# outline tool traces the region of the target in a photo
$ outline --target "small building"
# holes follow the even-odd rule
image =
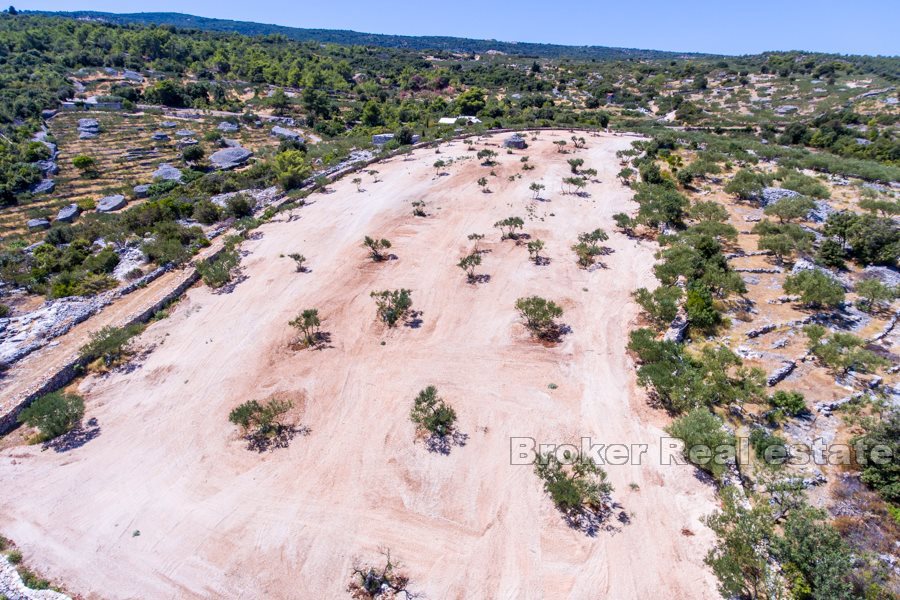
[[[465,125],[480,124],[482,121],[476,117],[472,116],[461,116],[463,115],[455,117],[444,117],[439,119],[438,123],[444,125],[455,125],[461,120]]]

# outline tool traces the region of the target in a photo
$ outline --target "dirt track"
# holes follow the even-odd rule
[[[412,578],[411,588],[433,598],[716,598],[714,579],[701,561],[713,537],[698,519],[715,509],[713,490],[695,478],[692,467],[658,466],[662,417],[646,408],[623,348],[637,310],[628,293],[652,282],[653,248],[612,233],[606,270],[581,271],[570,248],[578,233],[598,227],[613,231],[612,214],[630,209],[629,191],[617,184],[615,151],[629,146],[630,137],[591,137],[577,156],[600,172],[588,199],[561,195],[558,184],[570,169],[551,141],[570,137],[564,132],[546,132],[527,151],[500,155],[488,195],[480,192],[475,180],[491,171],[473,159],[455,163],[439,178],[431,165],[436,159],[468,154],[464,141],[414,154],[419,160],[392,159],[376,166],[381,183],[364,174],[361,194],[347,177],[287,220],[265,224],[244,246],[244,280],[228,295],[194,287],[168,318],[150,326],[140,344],[155,348],[136,370],[83,381],[88,416],[99,419],[101,435],[67,454],[26,446],[0,452],[0,532],[18,542],[30,564],[88,598],[342,598],[353,562],[378,560],[378,549],[387,546]],[[530,436],[542,442],[572,442],[585,435],[605,443],[650,444],[645,464],[607,467],[617,499],[632,522],[591,538],[566,526],[529,467],[509,465],[511,436]],[[285,449],[261,455],[248,451],[226,419],[230,409],[246,399],[263,399],[278,391],[296,398],[300,422],[312,430]],[[415,438],[408,414],[415,393],[430,383],[455,407],[469,443],[445,456],[429,453]],[[560,302],[572,331],[552,349],[532,342],[512,307],[517,297],[536,293]],[[370,290],[412,288],[415,309],[423,311],[421,326],[386,331],[376,320]],[[333,346],[320,351],[291,351],[288,320],[308,307],[318,307]],[[526,218],[525,232],[545,241],[550,265],[534,266],[523,246],[501,241],[492,223],[513,214]],[[490,282],[469,286],[456,262],[471,247],[467,234],[485,233],[483,272]],[[373,265],[358,244],[365,234],[391,239],[397,260]],[[538,179],[548,188],[528,219],[529,184]],[[311,273],[298,274],[287,254],[300,251],[308,257]],[[426,199],[429,218],[412,217],[410,201]],[[521,154],[529,155],[536,170],[521,172]]]

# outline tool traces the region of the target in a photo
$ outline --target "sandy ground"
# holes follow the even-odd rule
[[[447,176],[434,177],[433,160],[466,154],[466,142],[415,153],[421,160],[394,159],[378,166],[380,183],[364,174],[361,194],[347,178],[287,219],[266,225],[245,245],[244,280],[228,295],[194,287],[169,318],[151,325],[140,344],[156,348],[133,372],[86,379],[81,385],[89,416],[98,418],[101,435],[66,454],[24,446],[0,451],[0,532],[18,542],[31,566],[88,598],[343,598],[353,563],[378,561],[380,548],[389,548],[411,577],[411,588],[431,598],[717,598],[714,579],[701,561],[713,538],[698,518],[715,510],[714,489],[696,479],[691,466],[659,466],[659,442],[666,419],[646,407],[623,347],[638,310],[628,293],[651,282],[652,249],[612,232],[606,270],[580,271],[569,248],[578,233],[600,226],[613,231],[612,214],[632,208],[629,191],[617,184],[615,151],[629,146],[630,137],[591,137],[577,156],[600,173],[587,198],[561,195],[559,183],[569,167],[550,141],[570,135],[546,132],[527,151],[500,155],[489,195],[480,192],[475,180],[491,171],[473,159],[449,166]],[[632,521],[591,537],[566,526],[529,466],[510,465],[510,438],[515,435],[561,444],[589,436],[602,443],[650,444],[643,465],[607,466],[619,502]],[[286,448],[261,455],[247,450],[226,418],[231,408],[247,399],[263,399],[278,391],[297,398],[299,420],[312,431]],[[469,443],[446,456],[430,453],[416,438],[407,414],[417,392],[430,383],[455,407]],[[554,348],[532,342],[512,307],[518,297],[537,293],[561,303],[571,332]],[[410,287],[422,324],[388,331],[376,322],[371,290]],[[307,307],[318,307],[332,346],[323,350],[290,351],[289,319]],[[549,266],[531,264],[524,247],[501,241],[492,223],[512,214],[526,218],[525,232],[546,242]],[[490,282],[469,286],[456,262],[470,247],[467,234],[486,233],[483,272]],[[370,263],[359,243],[366,233],[391,239],[397,261]],[[531,204],[528,184],[543,180],[549,201]],[[287,254],[299,251],[309,258],[310,273],[298,274]],[[429,218],[412,217],[410,201],[427,200]],[[536,170],[521,172],[521,154],[529,155]]]

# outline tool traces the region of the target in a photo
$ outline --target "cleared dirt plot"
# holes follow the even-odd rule
[[[377,562],[384,547],[403,564],[411,589],[432,598],[716,598],[715,581],[702,562],[713,536],[698,520],[715,509],[714,488],[697,478],[691,466],[659,465],[663,416],[648,409],[624,347],[638,311],[629,292],[652,283],[653,245],[614,234],[613,213],[632,210],[631,192],[617,181],[615,151],[628,148],[633,138],[622,136],[587,137],[587,148],[563,155],[552,141],[571,138],[568,132],[544,132],[526,149],[507,155],[500,136],[472,141],[472,147],[498,151],[496,166],[483,166],[464,140],[373,165],[378,181],[366,172],[334,183],[331,193],[310,195],[307,205],[263,226],[243,245],[242,280],[228,293],[194,287],[165,320],[151,324],[138,343],[154,350],[129,369],[84,379],[78,391],[86,398],[86,418],[96,418],[101,434],[80,447],[61,453],[25,445],[0,452],[0,524],[40,571],[86,597],[131,598],[344,598],[353,565]],[[510,465],[510,438],[522,436],[544,443],[578,443],[583,436],[600,443],[648,444],[642,464],[606,466],[619,507],[595,536],[567,526],[530,466]],[[297,424],[309,429],[285,447],[261,453],[249,450],[227,416],[242,401],[292,398]],[[445,455],[428,451],[408,418],[414,397],[430,384],[456,409],[458,429],[469,437]],[[565,332],[557,345],[531,339],[513,307],[517,299],[537,293],[561,305]],[[416,318],[390,330],[377,320],[373,290],[411,289]],[[306,308],[317,308],[328,341],[316,349],[294,349],[289,321]],[[580,234],[600,227],[611,233],[602,268],[581,269],[571,248]],[[525,239],[501,241],[495,221],[521,216],[525,235],[545,241],[542,265],[530,260]],[[560,192],[574,156],[598,172],[581,196]],[[478,283],[470,283],[456,263],[472,249],[471,233],[483,234]],[[392,259],[374,263],[360,244],[365,236],[390,239]],[[308,271],[298,273],[291,252],[306,255]],[[532,200],[532,182],[543,182],[542,200]],[[427,217],[414,217],[412,202],[422,200]],[[451,162],[438,177],[433,162]],[[536,168],[522,171],[522,155]]]

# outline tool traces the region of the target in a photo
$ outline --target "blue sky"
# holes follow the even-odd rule
[[[721,0],[717,1],[677,0],[593,0],[560,1],[532,0],[458,0],[450,2],[367,0],[346,0],[309,2],[286,0],[191,0],[30,0],[16,8],[36,10],[95,10],[109,12],[180,12],[204,16],[312,28],[347,29],[366,32],[414,35],[444,35],[475,38],[582,45],[594,45],[733,54],[792,49],[861,54],[900,55],[900,0],[856,0],[852,2],[829,0]]]

